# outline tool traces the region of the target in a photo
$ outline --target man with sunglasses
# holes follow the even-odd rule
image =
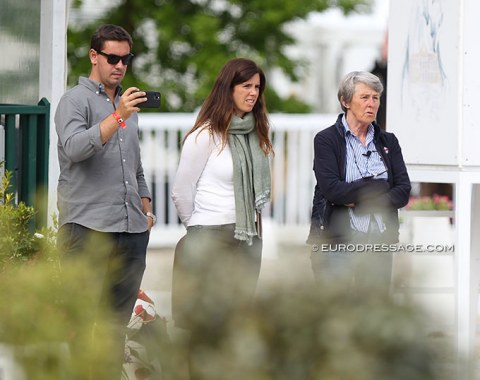
[[[155,221],[151,204],[151,196],[144,176],[140,154],[138,116],[138,104],[146,100],[145,93],[134,87],[129,88],[122,92],[121,82],[133,57],[131,36],[122,27],[114,25],[103,25],[92,35],[89,55],[91,70],[89,77],[80,77],[78,85],[66,92],[60,100],[55,116],[56,129],[58,136],[57,146],[60,169],[58,188],[59,230],[57,244],[67,263],[71,263],[78,259],[86,260],[100,277],[87,285],[98,287],[98,299],[92,300],[95,308],[106,308],[113,311],[113,322],[120,327],[119,342],[123,356],[124,328],[130,319],[145,268],[147,247],[150,230]]]

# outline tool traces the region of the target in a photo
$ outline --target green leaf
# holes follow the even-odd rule
[[[321,12],[331,7],[339,7],[344,12],[363,11],[370,0],[296,0],[226,0],[221,2],[210,0],[158,0],[154,1],[132,0],[118,1],[105,15],[89,24],[78,29],[70,27],[68,31],[68,60],[70,68],[68,80],[69,86],[76,84],[80,75],[88,76],[90,69],[88,54],[90,38],[95,29],[103,23],[113,23],[123,26],[133,37],[135,59],[122,83],[124,87],[137,86],[143,89],[155,89],[162,92],[162,111],[193,112],[200,106],[209,92],[220,69],[229,59],[240,56],[253,59],[262,67],[268,77],[272,69],[279,69],[291,80],[296,81],[305,64],[290,58],[284,53],[286,48],[296,42],[284,27],[290,22],[305,18],[313,12]],[[282,97],[270,86],[265,99],[270,112],[309,112],[310,108],[299,99]],[[73,6],[81,5],[78,0]]]

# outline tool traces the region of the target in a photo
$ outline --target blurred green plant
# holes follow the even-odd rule
[[[10,357],[11,363],[3,362],[11,372],[2,372],[6,377],[32,380],[109,379],[119,372],[121,363],[115,350],[110,311],[106,306],[99,311],[96,305],[98,287],[91,285],[98,282],[97,262],[88,262],[80,256],[77,260],[61,261],[56,247],[57,221],[53,215],[53,226],[39,231],[31,231],[29,224],[35,213],[34,209],[21,203],[15,206],[14,195],[9,191],[11,174],[7,171],[1,180],[0,193],[0,303],[3,307],[0,316],[0,351],[3,357]],[[109,249],[99,242],[92,240],[91,244],[100,253]]]
[[[61,277],[55,266],[50,262],[40,259],[31,265],[10,266],[8,272],[4,271],[1,275],[0,288],[0,301],[4,307],[0,317],[0,343],[12,350],[15,363],[25,378],[29,380],[88,379],[92,370],[99,376],[91,378],[109,379],[114,367],[104,364],[113,362],[112,356],[114,352],[107,309],[103,312],[104,318],[96,319],[93,312],[92,295],[85,283],[96,280],[88,276],[90,266],[80,264],[63,266]]]
[[[191,359],[200,379],[216,380],[225,379],[246,379],[252,380],[331,379],[365,380],[378,379],[401,380],[418,380],[449,379],[450,373],[439,370],[439,354],[445,343],[439,339],[431,341],[425,329],[425,319],[420,310],[412,305],[402,305],[373,293],[359,295],[354,300],[346,298],[341,284],[330,290],[298,285],[294,288],[276,286],[260,294],[251,309],[238,311],[216,338],[206,336],[190,347]]]
[[[42,229],[32,234],[30,226],[36,212],[33,207],[29,206],[22,202],[16,205],[14,194],[9,191],[12,172],[6,171],[4,175],[1,179],[0,190],[0,273],[4,270],[5,266],[11,263],[24,262],[32,259],[40,252],[51,252],[55,242],[56,217],[54,217],[54,226]]]
[[[124,87],[137,86],[143,89],[159,89],[162,93],[163,111],[192,112],[199,107],[209,92],[220,69],[228,60],[239,56],[253,59],[265,70],[268,82],[274,69],[279,69],[295,83],[308,68],[305,62],[289,58],[285,50],[296,42],[286,29],[289,23],[308,17],[312,12],[321,12],[331,7],[339,7],[344,13],[370,11],[371,0],[227,0],[223,1],[169,0],[144,1],[140,0],[119,0],[105,13],[90,23],[83,25],[70,25],[68,32],[69,85],[76,85],[79,75],[88,75],[91,69],[88,55],[90,39],[96,28],[103,23],[111,23],[123,26],[133,37],[135,59],[123,82]],[[309,112],[310,108],[293,94],[283,97],[276,93],[271,84],[267,83],[266,101],[270,112]],[[83,0],[77,0],[71,5],[75,8],[82,6]]]
[[[177,352],[187,352],[194,378],[200,380],[248,379],[253,380],[304,380],[329,379],[368,380],[376,379],[401,380],[435,380],[452,378],[451,372],[439,370],[440,358],[449,349],[447,340],[441,340],[442,336],[429,336],[432,322],[419,306],[411,303],[407,290],[403,293],[401,303],[376,286],[353,287],[350,278],[338,276],[334,282],[316,282],[306,279],[304,270],[297,270],[303,260],[294,252],[290,254],[296,257],[285,269],[285,276],[265,284],[257,290],[253,303],[245,302],[247,296],[252,294],[251,282],[239,263],[227,265],[228,260],[199,259],[198,252],[209,252],[202,245],[213,246],[208,239],[204,241],[197,240],[189,253],[182,251],[176,264],[177,273],[174,292],[174,315],[176,326],[191,332],[189,342],[179,341]],[[456,358],[454,353],[450,353],[447,359],[453,369]]]

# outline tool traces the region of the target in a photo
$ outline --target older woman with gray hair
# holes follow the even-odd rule
[[[316,178],[310,233],[307,242],[312,245],[312,265],[315,277],[323,285],[346,284],[350,290],[369,292],[373,290],[388,295],[390,288],[392,269],[392,254],[399,240],[399,230],[398,209],[406,205],[409,199],[411,185],[398,141],[394,134],[381,130],[375,121],[383,88],[381,81],[371,73],[354,71],[345,76],[339,85],[338,98],[343,111],[332,126],[319,132],[314,138],[314,171]]]

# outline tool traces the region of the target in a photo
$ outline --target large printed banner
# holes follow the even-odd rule
[[[459,139],[461,126],[461,103],[459,99],[460,67],[460,2],[453,0],[404,0],[390,2],[389,37],[389,50],[387,122],[388,130],[394,132],[399,138],[405,159],[408,164],[458,165],[459,161]]]

